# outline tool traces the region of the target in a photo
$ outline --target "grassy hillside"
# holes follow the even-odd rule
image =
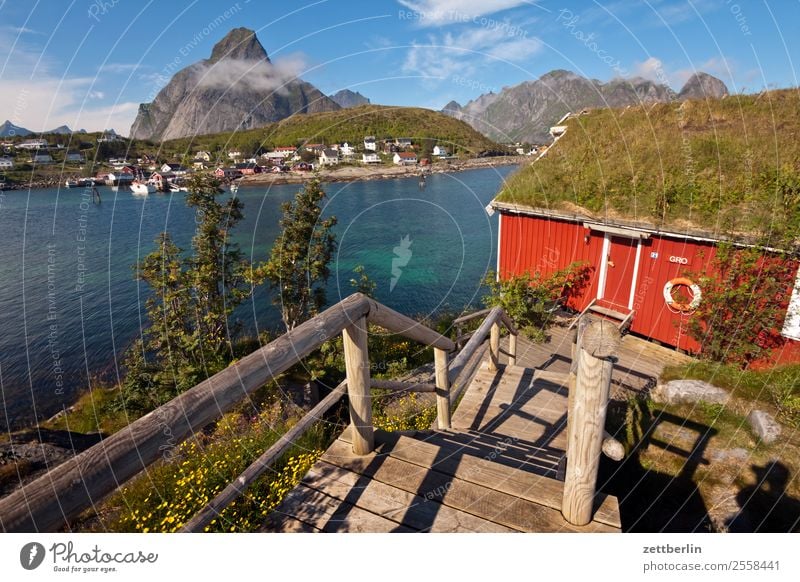
[[[498,197],[501,201],[558,210],[686,228],[693,227],[725,235],[750,234],[766,235],[774,240],[797,237],[800,225],[800,94],[797,90],[780,90],[757,95],[737,95],[715,101],[693,101],[609,110],[599,110],[568,120],[568,131],[551,149],[545,157],[514,174]]]
[[[296,115],[261,128],[226,134],[213,134],[167,141],[162,144],[162,151],[177,154],[202,149],[212,151],[239,148],[249,152],[278,146],[297,145],[303,142],[316,143],[334,143],[347,141],[352,144],[361,144],[365,135],[374,135],[378,139],[389,137],[409,137],[419,143],[427,139],[449,145],[449,149],[474,154],[490,150],[499,150],[503,148],[476,131],[464,122],[450,118],[438,112],[426,109],[367,105],[338,111],[304,115]]]

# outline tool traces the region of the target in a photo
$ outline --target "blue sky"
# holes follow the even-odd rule
[[[0,0],[0,117],[37,131],[61,125],[92,130],[110,127],[127,134],[139,103],[151,100],[169,76],[184,66],[208,57],[214,44],[234,26],[254,28],[272,60],[283,64],[328,94],[343,88],[356,89],[376,103],[440,108],[453,98],[463,104],[480,94],[534,79],[552,69],[563,68],[604,81],[617,76],[642,76],[671,83],[676,90],[693,71],[704,70],[722,78],[732,91],[756,91],[766,87],[797,87],[800,45],[796,32],[800,16],[800,1],[690,0],[607,1],[453,0],[301,0],[297,2],[246,0],[163,2],[136,0]]]

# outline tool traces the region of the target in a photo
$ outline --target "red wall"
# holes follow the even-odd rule
[[[604,236],[602,232],[588,230],[580,223],[523,215],[501,214],[500,261],[500,277],[531,271],[547,275],[576,261],[587,261],[593,268],[591,282],[580,297],[570,301],[569,306],[580,311],[596,296]],[[687,316],[671,312],[663,300],[663,286],[671,279],[689,272],[703,272],[715,253],[714,244],[689,240],[681,240],[653,235],[642,241],[641,257],[635,284],[634,306],[635,314],[631,328],[633,332],[685,350],[698,351],[699,345],[687,335]],[[685,258],[688,262],[684,264],[670,262],[670,256]]]

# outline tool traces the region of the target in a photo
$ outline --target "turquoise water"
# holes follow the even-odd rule
[[[147,286],[133,280],[132,264],[153,250],[153,239],[167,229],[179,245],[188,249],[194,226],[194,214],[183,204],[183,194],[134,197],[128,192],[99,188],[103,202],[94,205],[83,190],[6,191],[0,198],[0,383],[3,410],[0,427],[17,426],[51,415],[73,401],[76,393],[99,380],[114,381],[120,375],[119,360],[142,327]],[[423,192],[415,179],[326,184],[325,216],[336,215],[339,245],[328,287],[328,299],[331,304],[352,293],[353,268],[360,264],[378,285],[377,299],[400,312],[418,316],[449,310],[458,311],[480,302],[480,282],[487,271],[495,268],[497,217],[489,217],[484,209],[513,167],[504,167],[430,176]],[[242,187],[238,194],[245,204],[245,218],[234,233],[237,241],[252,261],[265,260],[279,231],[280,205],[293,197],[299,186]],[[234,314],[249,333],[281,326],[278,310],[271,304],[268,290],[263,286]]]

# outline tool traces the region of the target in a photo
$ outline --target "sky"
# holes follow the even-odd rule
[[[798,86],[800,42],[796,32],[800,16],[800,0],[617,0],[611,1],[573,0],[300,0],[296,2],[263,0],[157,2],[148,0],[0,0],[0,118],[38,132],[65,124],[74,129],[98,130],[113,128],[126,136],[140,103],[151,101],[177,70],[208,57],[214,45],[233,27],[252,27],[274,63],[294,72],[329,95],[345,88],[360,92],[375,103],[440,109],[452,99],[462,104],[483,94],[534,79],[553,69],[566,69],[597,80],[639,76],[670,84],[676,90],[696,71],[706,71],[722,79],[732,92],[755,92],[765,88]]]

